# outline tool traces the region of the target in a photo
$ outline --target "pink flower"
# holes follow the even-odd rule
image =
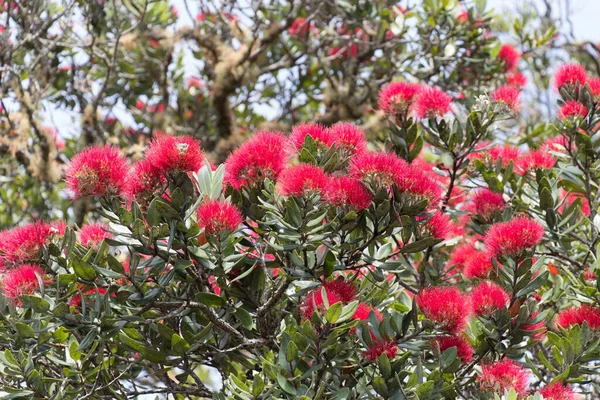
[[[189,136],[174,136],[166,134],[158,134],[147,149],[146,160],[157,169],[164,172],[176,172],[198,171],[202,166],[204,155],[200,147],[200,142]]]
[[[322,125],[310,122],[312,123],[304,123],[296,126],[292,129],[292,133],[290,134],[289,139],[295,150],[300,150],[304,144],[306,136],[311,136],[319,147],[329,148],[333,145],[335,138],[329,130],[325,129]]]
[[[349,155],[355,155],[366,151],[367,143],[365,139],[365,133],[358,127],[354,124],[346,122],[338,122],[330,127],[328,130],[337,145]]]
[[[589,77],[587,81],[587,83],[590,88],[590,92],[592,96],[597,100],[600,96],[600,78],[594,77]]]
[[[491,99],[496,102],[500,103],[504,103],[512,112],[518,111],[520,104],[520,92],[518,88],[514,86],[504,85],[494,90],[491,94]]]
[[[561,205],[559,209],[560,213],[564,213],[566,204],[570,205],[578,199],[581,199],[581,211],[585,216],[590,217],[590,207],[588,199],[584,195],[580,193],[571,192],[567,193],[562,189],[560,193],[561,197],[561,200],[565,200]]]
[[[284,196],[289,196],[300,197],[306,194],[311,194],[316,192],[323,193],[329,181],[329,177],[321,168],[308,164],[297,164],[284,169],[279,178],[277,186],[278,193]]]
[[[416,297],[417,304],[427,318],[439,325],[442,329],[452,333],[462,332],[464,329],[471,311],[470,306],[469,297],[461,292],[458,288],[450,287],[430,287],[421,290]]]
[[[506,357],[505,359],[494,363],[484,363],[482,366],[482,373],[479,379],[482,390],[489,391],[499,394],[503,394],[507,390],[514,389],[521,398],[527,394],[530,372]]]
[[[485,242],[485,247],[492,256],[497,257],[505,255],[512,256],[520,256],[524,252],[531,248],[535,247],[541,240],[544,234],[544,229],[542,225],[531,219],[524,217],[518,217],[506,222],[493,224],[489,229],[486,235]]]
[[[127,185],[127,179],[130,167],[127,159],[120,154],[119,149],[109,146],[97,146],[88,148],[79,153],[73,157],[65,172],[68,187],[74,194],[75,198],[87,196],[110,196],[123,194]]]
[[[93,223],[91,224],[83,225],[80,230],[78,236],[79,242],[82,246],[87,247],[98,248],[102,241],[107,238],[111,238],[112,235],[108,232],[108,226],[100,223]]]
[[[437,348],[440,353],[442,353],[449,348],[456,347],[457,351],[457,356],[462,363],[466,364],[472,361],[473,357],[474,348],[468,341],[464,336],[443,335],[438,337],[433,341],[433,345]]]
[[[385,354],[388,359],[394,359],[397,354],[399,349],[394,340],[384,339],[375,339],[371,345],[364,354],[366,359],[371,362],[375,362],[381,354]]]
[[[349,207],[355,210],[362,210],[368,208],[372,201],[372,196],[361,181],[355,178],[345,176],[331,177],[324,191],[324,200],[337,207]]]
[[[506,72],[514,71],[519,63],[521,56],[519,52],[510,44],[503,44],[498,54],[498,59],[504,62],[504,68]]]
[[[201,79],[201,78],[193,76],[191,77],[189,77],[187,81],[187,86],[188,90],[193,89],[191,88],[197,89],[201,89],[205,86],[204,85]]]
[[[447,114],[451,112],[452,97],[439,89],[434,87],[425,87],[420,92],[413,106],[416,117],[421,119],[441,117],[442,118]]]
[[[561,382],[553,382],[555,383],[550,383],[540,390],[539,392],[545,400],[575,400],[576,396],[575,392],[567,385]]]
[[[568,308],[558,313],[555,322],[557,326],[567,329],[575,325],[581,325],[585,322],[590,328],[595,330],[600,328],[600,309],[586,304],[581,306]]]
[[[465,276],[470,279],[478,278],[483,279],[488,277],[493,270],[493,265],[491,260],[491,256],[485,251],[477,251],[469,257],[465,262],[464,271],[463,271]]]
[[[554,76],[554,84],[556,88],[560,88],[566,85],[584,85],[588,79],[587,74],[584,67],[578,64],[573,63],[571,64],[564,64],[559,67],[556,72]]]
[[[448,215],[441,211],[437,211],[426,223],[426,227],[430,233],[434,238],[441,239],[447,239],[452,231],[453,225],[451,220]]]
[[[561,120],[574,117],[578,117],[585,118],[588,112],[587,108],[582,104],[576,101],[572,100],[568,100],[559,108],[558,115]]]
[[[448,266],[452,274],[463,271],[468,261],[472,257],[479,252],[470,244],[466,243],[456,247],[452,253],[448,262]]]
[[[400,192],[404,193],[416,198],[417,201],[423,200],[427,200],[430,207],[436,207],[442,196],[443,187],[440,181],[426,172],[422,168],[415,164],[398,172],[405,172],[402,174],[398,174],[396,183]]]
[[[20,304],[19,298],[24,295],[32,295],[39,287],[39,282],[36,273],[43,279],[44,274],[39,266],[26,264],[11,270],[6,274],[2,283],[2,289],[6,298],[10,299],[13,304]]]
[[[384,87],[379,94],[378,107],[387,114],[390,115],[406,114],[416,99],[421,89],[421,85],[407,82],[392,82]]]
[[[546,335],[546,328],[545,321],[541,320],[537,322],[531,322],[538,317],[538,312],[534,312],[531,316],[528,322],[520,326],[521,330],[529,333],[534,341],[542,341]]]
[[[485,163],[491,163],[494,167],[498,161],[498,159],[502,159],[502,166],[507,167],[512,160],[513,164],[514,164],[519,156],[519,150],[516,148],[508,146],[496,146],[488,149],[482,152],[473,153],[471,157],[473,159],[478,159]],[[476,146],[476,150],[478,150],[490,146],[491,142],[481,142]]]
[[[549,170],[553,168],[556,163],[556,159],[552,155],[547,152],[543,150],[534,150],[529,153],[522,156],[517,160],[515,168],[515,172],[523,177],[528,171],[543,170]]]
[[[354,320],[363,321],[367,321],[371,312],[373,312],[379,321],[383,320],[382,319],[382,314],[376,309],[369,305],[365,303],[359,303],[359,304],[356,311],[352,317]]]
[[[508,306],[510,299],[510,295],[501,287],[490,281],[484,281],[474,288],[471,294],[471,300],[474,312],[478,316],[488,316],[497,311]]]
[[[470,210],[474,213],[485,217],[489,217],[496,212],[500,213],[506,208],[506,204],[503,198],[502,194],[494,192],[488,189],[482,189],[475,192],[474,193],[471,199]]]
[[[263,131],[256,134],[229,155],[226,162],[225,183],[237,189],[248,186],[261,184],[265,179],[276,180],[285,167],[287,160],[287,156],[285,150],[288,142],[286,137],[280,133],[267,132]]]
[[[0,238],[0,257],[9,264],[16,265],[39,262],[40,258],[40,252],[43,246],[47,245],[55,235],[61,236],[65,233],[66,224],[62,222],[57,223],[33,222],[19,227],[13,228],[12,230],[3,232]]]
[[[386,187],[390,187],[404,176],[409,166],[406,162],[394,154],[381,152],[365,152],[358,155],[351,160],[349,169],[350,175],[368,184],[370,184],[378,188]]]
[[[147,160],[143,160],[135,164],[131,172],[126,190],[127,196],[130,198],[134,198],[142,205],[146,205],[151,199],[156,192],[166,188],[167,180],[164,173],[153,165]]]
[[[513,86],[520,88],[523,88],[527,83],[527,78],[520,72],[519,73],[518,71],[507,74],[506,79],[507,77],[507,84]]]
[[[200,228],[204,228],[207,235],[219,235],[225,232],[234,232],[244,220],[239,209],[228,201],[218,200],[208,200],[200,205],[198,209],[198,224]]]

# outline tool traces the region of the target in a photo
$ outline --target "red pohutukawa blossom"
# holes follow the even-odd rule
[[[378,103],[378,107],[388,115],[399,115],[406,114],[416,99],[422,87],[418,84],[406,82],[392,82],[382,89],[379,94]]]
[[[468,260],[475,255],[478,251],[469,243],[465,243],[456,247],[453,251],[448,262],[448,268],[452,274],[463,271],[465,267]]]
[[[372,201],[372,195],[367,189],[361,181],[355,178],[346,176],[331,177],[324,191],[324,200],[337,207],[349,207],[355,210],[362,210],[368,208]]]
[[[238,189],[252,185],[261,184],[266,179],[276,180],[285,167],[287,162],[288,157],[285,150],[288,142],[286,137],[282,134],[262,131],[256,134],[229,155],[226,161],[226,169],[224,183]]]
[[[121,155],[118,148],[109,146],[97,146],[88,148],[79,153],[72,158],[65,172],[66,180],[68,187],[76,198],[87,196],[104,196],[119,195],[124,193],[127,186],[127,178],[129,174],[129,164],[127,159]]]
[[[556,163],[556,158],[547,152],[540,150],[534,150],[529,153],[524,155],[523,155],[517,159],[515,171],[518,174],[522,176],[526,174],[530,171],[541,170],[549,170],[553,168]]]
[[[83,293],[84,298],[88,301],[88,297],[92,296],[98,296],[98,297],[103,295],[108,291],[104,288],[91,288],[93,289],[89,289]],[[81,307],[82,303],[82,298],[81,294],[76,294],[71,300],[69,303],[70,306],[77,307]],[[112,296],[115,297],[114,293]]]
[[[584,321],[592,329],[596,329],[600,328],[600,309],[586,304],[578,307],[571,307],[559,312],[555,320],[555,324],[565,329],[567,329],[575,325],[583,325]]]
[[[485,251],[479,251],[477,250],[467,258],[464,263],[464,268],[463,272],[466,277],[470,279],[478,278],[481,279],[487,278],[493,270],[493,265],[491,260],[491,256]]]
[[[554,78],[554,84],[556,88],[560,88],[566,85],[584,85],[588,79],[586,71],[584,67],[579,64],[574,63],[570,64],[564,64],[559,67],[555,73]]]
[[[539,392],[545,400],[574,400],[577,398],[575,392],[567,385],[561,382],[553,382],[555,383],[550,383],[543,388],[539,390]]]
[[[450,287],[430,287],[421,290],[416,298],[417,304],[423,312],[426,317],[438,325],[444,330],[454,333],[463,331],[468,320],[471,311],[469,297],[463,293],[458,288]]]
[[[431,235],[435,238],[440,239],[447,239],[452,231],[453,225],[452,221],[448,215],[441,211],[437,211],[425,224],[426,228]]]
[[[346,282],[342,277],[325,282],[323,286],[328,290],[334,291],[339,297],[340,301],[345,303],[349,303],[355,299],[358,293],[356,287],[352,283]]]
[[[394,154],[382,152],[365,152],[353,158],[350,163],[350,175],[360,180],[365,183],[372,185],[378,188],[385,187],[390,187],[399,180],[406,172],[409,166],[406,162]]]
[[[482,390],[499,394],[503,394],[507,390],[514,389],[518,396],[522,397],[526,395],[528,390],[528,384],[530,372],[516,363],[507,358],[494,363],[483,363],[482,368],[482,373],[479,379]]]
[[[452,97],[438,88],[432,87],[424,87],[419,93],[416,100],[413,105],[413,109],[416,116],[420,119],[442,117],[451,112]]]
[[[61,236],[65,233],[66,224],[63,222],[50,223],[42,222],[34,222],[18,227],[11,229],[13,230],[3,232],[1,239],[0,256],[7,264],[18,265],[27,263],[38,262],[40,258],[40,252],[43,246],[47,245],[54,235]]]
[[[364,131],[354,124],[346,122],[338,122],[330,127],[328,130],[330,134],[334,139],[336,145],[344,151],[348,155],[355,155],[366,151],[367,144]]]
[[[544,141],[540,147],[541,150],[547,151],[551,151],[559,153],[565,153],[565,152],[569,145],[568,140],[565,136],[560,135],[555,137],[549,138],[545,141]]]
[[[335,140],[334,136],[331,132],[321,125],[316,123],[304,123],[294,127],[289,137],[291,145],[297,150],[301,149],[305,143],[306,136],[311,136],[318,146],[328,148],[332,146]]]
[[[507,72],[514,71],[518,65],[521,57],[520,53],[510,44],[503,44],[498,54],[498,59],[504,62],[505,70]]]
[[[40,267],[35,265],[25,264],[9,271],[5,276],[2,282],[2,289],[6,298],[10,299],[15,304],[19,304],[19,297],[33,294],[39,287],[39,282],[36,274],[43,278],[44,274]]]
[[[581,211],[585,216],[589,217],[591,212],[588,199],[584,195],[580,193],[571,192],[567,193],[561,189],[560,194],[561,199],[563,202],[559,208],[559,210],[562,214],[565,210],[567,205],[569,206],[579,199],[581,202]]]
[[[600,78],[594,77],[589,77],[586,83],[587,83],[590,89],[590,92],[595,99],[598,99],[600,96]]]
[[[299,197],[306,194],[319,193],[323,193],[330,179],[323,169],[313,165],[301,163],[287,168],[282,172],[278,180],[277,185],[278,193],[284,196],[290,196]]]
[[[303,17],[298,17],[293,21],[292,25],[288,28],[288,32],[291,36],[300,37],[306,37],[313,28],[310,21]]]
[[[403,174],[399,174],[396,183],[400,192],[414,197],[416,201],[427,200],[430,207],[435,207],[442,197],[443,187],[440,181],[433,178],[416,165],[412,165],[405,169]]]
[[[198,208],[198,224],[200,228],[204,228],[207,235],[218,235],[224,232],[234,232],[244,220],[238,208],[234,205],[227,201],[221,200],[210,200],[201,204]]]
[[[132,169],[129,178],[128,184],[126,188],[126,195],[130,198],[134,198],[142,205],[147,204],[155,193],[166,188],[167,184],[167,179],[165,173],[154,166],[147,160],[142,160],[135,164]]]
[[[505,104],[510,110],[514,112],[518,111],[520,104],[520,91],[517,87],[508,85],[503,85],[494,90],[491,94],[491,99],[496,102]]]
[[[526,251],[536,246],[542,240],[544,233],[544,229],[542,225],[536,221],[525,217],[518,217],[506,222],[493,224],[489,229],[486,235],[485,242],[485,246],[490,255],[497,257],[504,256],[504,255],[517,257],[521,255]]]
[[[106,238],[111,238],[112,235],[108,232],[108,226],[100,223],[93,223],[91,224],[83,225],[80,230],[78,234],[79,243],[85,247],[90,247],[97,248],[102,242]]]
[[[523,73],[517,71],[517,72],[510,73],[506,75],[508,85],[515,86],[519,88],[523,88],[527,83],[527,79],[524,75]]]
[[[474,313],[478,316],[487,316],[503,308],[508,306],[510,299],[510,295],[500,286],[490,281],[484,281],[474,288],[471,294],[471,301]]]
[[[505,208],[506,204],[503,198],[502,194],[494,192],[488,189],[482,189],[475,192],[472,196],[469,211],[482,216],[487,217],[491,216],[495,212],[501,213]]]
[[[310,320],[313,313],[316,310],[321,313],[326,311],[325,306],[325,302],[322,295],[322,286],[309,292],[301,305],[299,309],[304,318]],[[325,288],[325,293],[328,305],[332,305],[341,301],[339,295],[334,291],[330,289]]]
[[[542,341],[546,335],[546,328],[545,321],[541,320],[537,322],[532,322],[537,318],[539,314],[538,312],[534,312],[531,316],[528,322],[520,326],[521,330],[526,332],[531,335],[532,339],[535,341]]]
[[[492,142],[480,142],[475,148],[478,152],[471,155],[470,158],[474,159],[478,159],[485,163],[490,163],[494,165],[501,159],[502,165],[505,168],[511,161],[515,163],[520,154],[518,149],[510,146],[497,146],[489,148],[483,151],[479,151],[490,146]]]
[[[371,362],[375,362],[381,354],[385,354],[388,359],[394,359],[399,351],[398,347],[395,341],[390,339],[375,339],[369,348],[363,353],[366,359]]]
[[[352,318],[355,320],[360,321],[364,321],[368,320],[370,314],[372,311],[379,321],[383,320],[382,319],[382,314],[376,309],[369,305],[365,303],[360,303],[357,308],[356,312],[353,314]]]
[[[560,108],[558,112],[558,117],[562,120],[569,118],[578,117],[584,118],[588,112],[587,108],[581,103],[577,101],[573,100],[567,100]]]
[[[440,336],[433,341],[433,345],[437,348],[440,353],[442,353],[449,348],[456,347],[457,351],[457,356],[462,363],[464,364],[468,363],[472,361],[473,357],[474,348],[464,336],[444,335]]]
[[[147,150],[146,159],[150,164],[154,166],[159,170],[166,172],[178,172],[197,171],[203,166],[204,155],[200,147],[200,142],[195,138],[188,136],[177,136],[161,133],[153,140]]]

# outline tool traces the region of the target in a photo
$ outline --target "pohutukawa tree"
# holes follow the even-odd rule
[[[600,354],[600,259],[600,188],[600,78],[591,77],[583,64],[565,63],[554,74],[552,96],[559,96],[559,109],[534,123],[518,115],[530,112],[520,95],[527,80],[519,68],[554,36],[550,27],[526,53],[495,39],[482,3],[467,11],[451,1],[427,1],[415,8],[386,4],[358,5],[311,4],[237,6],[246,13],[239,17],[228,8],[221,14],[204,7],[193,28],[184,27],[170,37],[165,30],[178,16],[164,1],[81,4],[94,35],[107,42],[111,28],[119,32],[111,54],[102,65],[72,66],[62,84],[104,75],[101,95],[62,97],[60,101],[92,102],[83,122],[84,149],[72,142],[62,156],[37,118],[35,106],[51,89],[19,83],[10,87],[20,111],[2,111],[0,145],[19,167],[11,176],[34,173],[56,181],[52,167],[66,184],[43,192],[63,195],[72,205],[50,195],[51,211],[38,216],[65,215],[61,218],[33,218],[21,209],[5,217],[5,221],[25,220],[0,232],[1,303],[0,334],[0,392],[3,398],[78,399],[190,398],[243,399],[491,399],[567,400],[599,397],[597,371]],[[248,107],[231,106],[232,97],[267,89],[281,67],[292,73],[302,71],[296,92],[307,104],[286,103],[280,131],[258,126]],[[170,102],[170,62],[154,63],[172,52],[175,41],[196,41],[210,80],[211,100],[205,99],[201,80],[189,80],[190,90]],[[136,143],[119,130],[101,128],[100,111],[120,95],[124,104],[135,104],[140,132]],[[34,6],[0,2],[0,8],[15,24],[15,39],[42,51],[40,37],[24,39]],[[153,90],[133,81],[131,65],[137,58],[149,61],[148,74],[162,79]],[[15,59],[16,67],[0,70],[2,79],[13,80],[30,59]],[[47,16],[58,20],[80,6],[70,2]],[[160,93],[158,102],[136,103],[134,95]],[[1,197],[0,204],[8,210],[24,201]],[[149,17],[156,26],[142,30],[135,22]],[[123,20],[124,8],[134,7],[133,21]],[[247,141],[237,136],[249,119]],[[31,129],[38,141],[20,142]],[[442,55],[428,45],[444,43]],[[317,118],[307,118],[314,110],[326,111]],[[21,49],[14,47],[7,57],[16,57]],[[216,116],[201,113],[206,105]],[[266,27],[266,14],[276,21]]]

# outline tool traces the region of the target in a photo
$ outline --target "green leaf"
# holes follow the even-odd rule
[[[258,397],[263,391],[265,386],[263,379],[261,378],[259,374],[255,374],[253,379],[252,390],[252,394],[254,397]]]
[[[173,334],[171,340],[171,345],[173,349],[173,350],[179,354],[184,355],[190,349],[190,345],[187,341],[177,334]]]
[[[298,354],[298,348],[296,344],[292,341],[291,340],[288,344],[286,352],[286,361],[291,362],[295,360],[297,358]]]
[[[246,329],[252,329],[253,325],[253,319],[249,312],[243,308],[241,307],[240,307],[236,309],[235,314],[236,317],[242,324]]]
[[[200,292],[195,295],[196,300],[208,306],[217,308],[222,307],[226,304],[225,300],[221,297],[215,294],[206,292]]]
[[[24,295],[20,297],[20,298],[24,306],[32,308],[36,312],[43,313],[47,312],[50,308],[49,302],[37,296]]]
[[[144,344],[135,340],[131,338],[126,334],[122,330],[119,334],[119,339],[124,345],[141,354],[143,358],[149,361],[154,362],[160,363],[165,361],[165,355],[163,352],[150,348]]]
[[[327,310],[325,317],[328,322],[332,324],[336,323],[342,313],[343,306],[341,302],[337,302],[329,307]]]
[[[75,274],[82,279],[88,281],[94,281],[97,275],[93,267],[78,257],[76,256],[72,256],[71,261],[71,265],[74,270]]]
[[[32,338],[35,336],[35,332],[33,328],[29,325],[25,324],[21,322],[16,322],[15,325],[17,331],[21,338]]]
[[[280,374],[278,372],[277,377],[277,382],[283,391],[291,395],[296,396],[297,392],[296,388],[284,377]]]

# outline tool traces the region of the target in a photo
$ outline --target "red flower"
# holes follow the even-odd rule
[[[303,302],[299,308],[301,315],[306,319],[310,320],[314,311],[316,310],[320,313],[324,313],[326,311],[325,304],[322,294],[322,287],[318,287],[307,294],[307,295]],[[336,303],[341,301],[341,300],[337,292],[336,292],[330,288],[325,287],[325,293],[327,302],[330,306]]]
[[[493,265],[491,260],[491,256],[486,252],[476,250],[470,257],[465,260],[464,265],[464,274],[468,279],[478,278],[483,279],[488,277],[493,270]]]
[[[587,83],[590,89],[590,92],[595,99],[599,98],[600,96],[600,78],[594,77],[589,77],[587,81]]]
[[[515,86],[519,88],[523,88],[527,83],[527,78],[519,71],[507,74],[507,84],[513,86]]]
[[[451,269],[452,274],[463,271],[469,259],[473,256],[479,252],[469,243],[466,243],[456,247],[452,253],[448,262],[448,269]]]
[[[277,187],[278,193],[284,196],[290,196],[299,197],[306,194],[317,192],[322,193],[328,184],[329,178],[325,172],[321,168],[308,164],[298,164],[286,168],[281,174],[279,178]]]
[[[471,199],[470,211],[485,217],[491,216],[493,213],[497,212],[501,213],[505,208],[506,204],[503,198],[502,194],[494,192],[488,189],[482,189],[477,191],[476,191]]]
[[[276,180],[285,167],[287,161],[286,148],[287,138],[283,135],[279,133],[263,132],[259,132],[243,144],[236,150],[231,153],[226,162],[225,183],[237,189],[251,185],[260,184],[266,179]]]
[[[496,311],[508,306],[510,299],[510,295],[501,287],[490,281],[484,281],[474,288],[471,294],[471,300],[474,312],[478,316],[486,316],[490,315]]]
[[[39,287],[39,282],[36,273],[43,278],[44,274],[39,266],[25,264],[11,270],[6,274],[2,283],[2,289],[6,298],[10,299],[15,304],[19,304],[19,297],[33,294]]]
[[[155,193],[165,188],[167,184],[167,180],[164,173],[153,165],[147,160],[143,160],[135,164],[130,174],[128,184],[126,190],[127,197],[134,198],[142,205],[147,204]]]
[[[243,221],[242,215],[237,207],[227,201],[219,200],[209,200],[200,205],[198,209],[198,224],[200,227],[205,229],[206,234],[211,235],[218,235],[224,232],[232,232],[236,230]]]
[[[562,120],[573,117],[578,117],[585,118],[588,112],[587,108],[582,104],[576,101],[572,100],[567,100],[560,108],[558,112],[558,117]]]
[[[590,208],[588,199],[584,195],[580,193],[570,192],[568,193],[561,189],[560,193],[561,199],[563,202],[558,210],[562,213],[564,212],[567,205],[570,205],[578,199],[582,200],[581,201],[581,211],[585,216],[590,217]]]
[[[491,99],[496,102],[503,103],[512,111],[514,112],[518,111],[520,104],[520,92],[518,88],[514,86],[504,85],[494,90],[491,94]]]
[[[502,160],[502,166],[505,167],[512,161],[514,164],[519,156],[519,150],[516,148],[508,146],[496,146],[486,150],[482,152],[476,152],[470,157],[474,159],[479,159],[486,163],[490,163],[494,165],[498,162],[498,158]],[[480,142],[476,147],[476,151],[486,147],[490,146],[491,142]]]
[[[416,117],[421,119],[438,117],[442,118],[447,114],[451,112],[452,97],[439,89],[434,87],[425,87],[420,92],[413,106]]]
[[[531,316],[528,322],[522,325],[521,325],[520,329],[531,334],[532,339],[535,341],[542,341],[546,335],[546,328],[545,321],[541,320],[537,322],[531,322],[538,317],[538,312],[534,312]]]
[[[411,165],[403,170],[404,174],[398,174],[396,183],[400,192],[416,197],[416,201],[427,200],[430,207],[436,207],[442,196],[443,187],[440,180],[436,179],[429,174],[417,165]]]
[[[453,224],[449,216],[443,212],[438,211],[425,223],[426,227],[430,233],[434,238],[441,239],[447,239],[453,228]]]
[[[166,134],[159,134],[152,142],[147,150],[146,160],[152,165],[160,171],[168,172],[179,171],[177,172],[197,171],[201,168],[205,156],[200,148],[200,142],[194,138],[189,136],[174,136]]]
[[[482,366],[482,374],[479,379],[482,390],[489,391],[500,394],[502,394],[507,390],[514,389],[519,397],[526,396],[528,389],[528,383],[530,372],[506,357],[505,359],[494,363],[484,363]]]
[[[73,157],[65,172],[68,187],[74,194],[75,198],[96,195],[103,196],[119,195],[123,193],[127,185],[127,179],[129,172],[129,165],[127,159],[120,154],[119,149],[109,146],[98,146],[88,148]]]
[[[556,163],[556,159],[552,155],[547,152],[543,150],[534,150],[529,153],[522,156],[517,159],[515,171],[519,175],[523,176],[529,171],[534,171],[539,169],[544,170],[548,170],[553,168]]]
[[[82,226],[78,234],[79,242],[82,246],[86,247],[90,247],[97,248],[102,242],[106,238],[110,238],[112,235],[108,231],[108,226],[100,223],[93,223]]]
[[[510,44],[503,44],[498,54],[498,59],[504,62],[504,68],[506,72],[514,71],[519,63],[521,56],[519,52]]]
[[[365,303],[359,303],[359,304],[356,311],[352,317],[354,320],[363,321],[367,321],[371,312],[373,312],[379,321],[383,320],[382,319],[382,314],[376,309],[369,305]]]
[[[47,245],[54,235],[62,236],[65,232],[66,224],[62,222],[55,223],[33,222],[20,227],[13,228],[12,230],[3,232],[0,241],[0,257],[9,264],[17,265],[34,262],[40,261],[40,252],[43,246]]]
[[[416,99],[421,89],[421,85],[407,82],[392,82],[384,87],[379,94],[378,107],[387,114],[390,115],[406,114]]]
[[[365,139],[365,133],[358,127],[354,124],[345,122],[338,122],[330,127],[328,130],[330,134],[334,139],[336,145],[340,147],[349,155],[355,155],[366,151],[367,143]]]
[[[88,290],[83,293],[84,298],[88,299],[89,296],[94,295],[99,297],[99,296],[103,295],[108,291],[104,288],[93,288]],[[76,307],[80,307],[82,303],[82,298],[80,294],[76,294],[71,300],[69,304],[71,306]],[[112,297],[116,297],[116,296],[113,292],[111,295]]]
[[[531,219],[524,217],[519,217],[507,222],[497,223],[491,226],[486,235],[485,242],[485,246],[491,255],[497,257],[504,255],[515,256],[519,256],[526,250],[536,246],[542,240],[544,233],[544,229],[542,225]]]
[[[330,290],[335,292],[341,301],[345,303],[349,303],[355,299],[358,293],[356,287],[352,284],[346,281],[342,278],[338,278],[333,280],[328,281],[323,285],[328,292]]]
[[[555,137],[549,138],[543,142],[541,146],[540,145],[540,150],[547,151],[552,151],[560,153],[564,153],[568,147],[568,139],[561,135]]]
[[[366,359],[370,362],[375,362],[381,354],[386,354],[388,359],[394,359],[397,354],[399,349],[394,340],[382,339],[376,339],[367,350],[363,353]]]
[[[584,321],[592,329],[596,329],[600,328],[600,309],[586,304],[578,307],[571,307],[560,312],[558,314],[555,322],[557,326],[567,329],[575,325],[583,325]]]
[[[311,22],[303,17],[299,17],[294,20],[292,24],[288,29],[288,33],[292,36],[301,37],[305,37],[312,29]]]
[[[550,383],[540,390],[539,392],[545,400],[575,400],[576,396],[575,392],[567,385],[561,382],[557,382],[553,383]]]
[[[358,155],[351,160],[349,169],[350,175],[368,184],[371,184],[378,188],[385,187],[390,187],[399,180],[406,172],[409,166],[406,162],[395,155],[391,153],[377,152],[365,152]]]
[[[373,198],[362,182],[355,178],[344,176],[338,176],[330,179],[325,189],[324,196],[324,200],[335,206],[340,207],[347,206],[356,210],[362,210],[368,208]]]
[[[443,335],[445,336],[440,336],[433,341],[433,345],[437,348],[440,353],[442,353],[449,348],[456,347],[457,351],[457,356],[464,365],[472,361],[473,355],[474,350],[472,346],[465,337],[461,336]]]
[[[560,88],[566,85],[584,85],[588,79],[587,74],[584,67],[578,64],[572,63],[574,64],[564,64],[559,67],[555,73],[554,78],[554,84],[556,88]]]
[[[322,125],[315,123],[304,123],[306,124],[301,124],[294,127],[289,137],[291,143],[295,150],[300,150],[304,144],[306,136],[311,136],[318,146],[328,148],[332,146],[335,140],[335,138],[329,130],[325,129]]]
[[[423,312],[426,317],[437,324],[444,330],[454,333],[463,331],[469,317],[470,311],[469,297],[456,288],[452,287],[430,287],[421,290],[416,298],[417,304]]]

